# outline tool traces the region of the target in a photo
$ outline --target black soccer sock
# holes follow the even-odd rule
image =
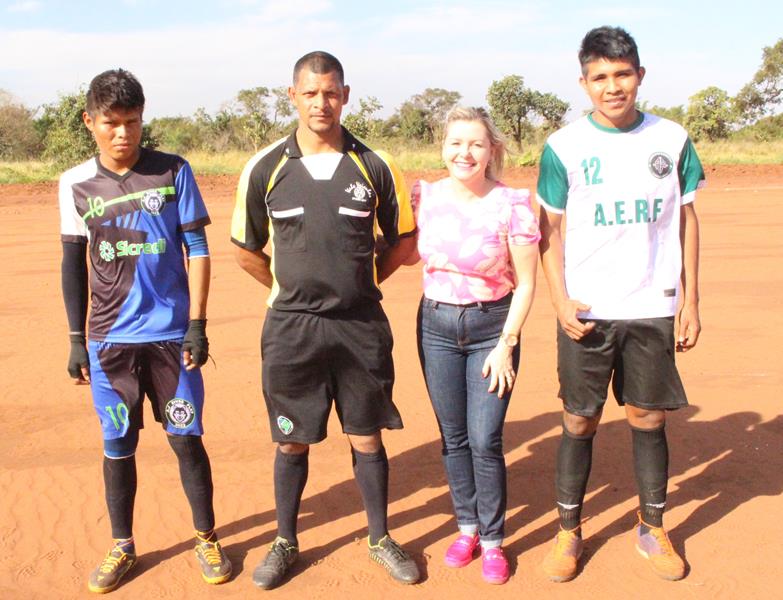
[[[352,459],[355,478],[359,487],[368,520],[369,538],[369,544],[374,545],[388,533],[387,524],[389,463],[384,447],[382,446],[377,453],[362,453],[352,448]]]
[[[299,454],[287,454],[282,452],[278,446],[275,457],[274,468],[274,484],[275,500],[278,529],[278,536],[282,537],[295,546],[298,546],[297,533],[297,522],[302,495],[308,478],[309,470],[309,451]]]
[[[572,530],[580,527],[582,506],[591,468],[592,454],[592,446],[595,433],[583,436],[578,436],[570,433],[564,427],[557,456],[556,475],[555,481],[558,510],[561,527],[566,530]]]
[[[181,481],[191,508],[194,527],[197,531],[208,532],[214,528],[215,522],[213,506],[213,486],[210,463],[207,453],[200,436],[188,435],[167,435],[168,441],[177,456]]]
[[[653,527],[661,527],[663,514],[665,508],[668,478],[668,446],[665,431],[665,424],[656,429],[648,430],[632,428],[632,437],[635,473],[638,487],[642,521]]]
[[[103,465],[103,471],[105,491],[105,496],[111,524],[113,538],[123,540],[132,539],[133,515],[134,505],[137,486],[137,477],[135,456],[118,459],[114,459],[104,456]]]

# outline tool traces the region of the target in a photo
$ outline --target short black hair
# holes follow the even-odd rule
[[[142,86],[133,74],[120,68],[105,71],[94,77],[90,83],[86,96],[86,111],[92,116],[100,112],[116,109],[132,110],[137,109],[144,109],[145,99]]]
[[[297,84],[299,74],[302,69],[306,68],[317,74],[326,74],[334,72],[338,74],[341,85],[344,85],[344,73],[343,68],[340,62],[335,56],[323,51],[313,51],[303,56],[296,62],[293,72],[293,85]]]
[[[601,59],[616,60],[626,60],[632,63],[637,72],[640,68],[640,63],[637,46],[635,40],[627,31],[620,27],[603,26],[590,30],[583,38],[578,56],[582,69],[583,74],[587,74],[587,64]]]

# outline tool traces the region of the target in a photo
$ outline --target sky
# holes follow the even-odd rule
[[[583,36],[591,28],[602,25],[621,25],[635,37],[646,74],[638,100],[665,107],[686,104],[690,95],[715,84],[733,95],[750,80],[761,64],[762,49],[783,37],[783,4],[778,0],[715,1],[653,0],[644,3],[603,0],[364,1],[312,0],[103,0],[0,0],[0,88],[31,109],[57,100],[58,96],[75,92],[99,72],[120,66],[133,72],[143,84],[147,101],[144,119],[167,116],[191,116],[200,106],[213,114],[230,103],[241,88],[288,86],[294,61],[311,50],[325,50],[340,58],[352,93],[347,112],[358,109],[358,99],[374,95],[383,106],[379,116],[389,116],[407,99],[429,87],[458,91],[467,105],[486,105],[486,92],[492,82],[508,75],[522,75],[527,86],[542,92],[552,92],[571,104],[570,119],[590,107],[579,85],[578,47]]]

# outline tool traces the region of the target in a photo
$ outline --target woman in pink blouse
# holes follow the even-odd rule
[[[520,331],[532,303],[537,262],[538,223],[532,211],[528,190],[508,188],[499,181],[506,151],[504,141],[484,109],[456,107],[446,118],[442,155],[450,176],[434,183],[418,181],[411,190],[419,229],[418,254],[407,261],[423,260],[423,295],[418,314],[418,341],[421,364],[441,434],[444,462],[460,534],[446,551],[445,562],[450,567],[462,567],[470,563],[479,545],[481,549],[483,578],[490,583],[503,583],[509,578],[509,566],[502,549],[506,503],[506,471],[502,443],[503,424],[519,361]]]

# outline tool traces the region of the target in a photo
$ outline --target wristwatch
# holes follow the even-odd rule
[[[517,346],[519,342],[519,336],[515,334],[509,333],[501,333],[500,339],[506,346],[512,348]]]

